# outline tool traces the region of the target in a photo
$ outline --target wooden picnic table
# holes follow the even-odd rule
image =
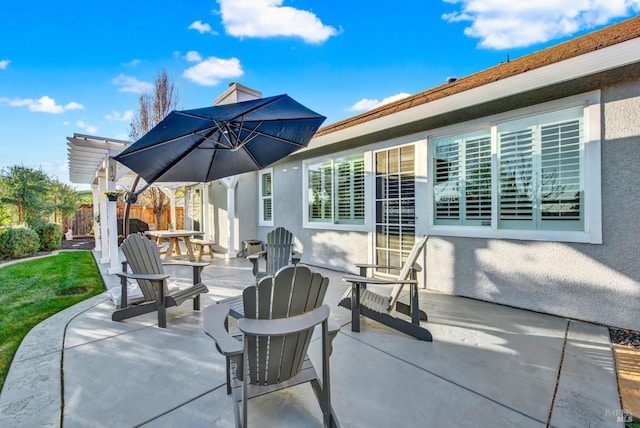
[[[154,238],[158,245],[162,245],[163,239],[168,239],[168,247],[166,252],[164,261],[167,262],[176,256],[181,256],[182,254],[179,242],[180,240],[184,241],[188,257],[191,262],[196,260],[190,238],[193,236],[203,236],[204,232],[193,230],[175,230],[171,231],[167,230],[153,230],[151,231],[146,231],[144,235]]]

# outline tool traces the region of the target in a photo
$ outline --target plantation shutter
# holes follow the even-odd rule
[[[499,167],[500,175],[499,220],[504,227],[516,227],[525,229],[534,227],[533,218],[534,191],[533,178],[534,133],[531,126],[522,130],[499,132],[499,141],[500,158]]]
[[[576,222],[576,228],[582,228],[581,208],[583,203],[581,180],[581,120],[572,120],[541,127],[541,219],[543,228],[554,228],[554,222],[560,227],[565,229],[569,226],[565,223]]]
[[[491,139],[488,135],[487,137],[475,138],[466,140],[465,145],[465,180],[464,184],[465,188],[465,219],[468,221],[479,221],[484,225],[490,225],[491,215],[491,205],[492,201],[491,192]]]
[[[322,164],[324,165],[316,165],[309,168],[308,177],[310,194],[309,207],[309,221],[324,221],[326,216],[327,199],[330,207],[331,190],[330,185],[331,180],[330,173],[331,168],[330,165]],[[327,168],[328,166],[329,174],[327,174]],[[329,186],[327,186],[327,179],[329,182]]]
[[[364,219],[364,159],[339,159],[334,164],[336,191],[336,214],[335,212],[336,223],[354,223],[354,220]]]
[[[272,173],[262,173],[262,192],[263,216],[264,221],[272,221]]]
[[[453,220],[456,224],[460,217],[460,202],[459,193],[460,171],[460,145],[458,140],[452,139],[443,139],[435,142],[435,174],[434,197],[435,220],[437,224],[446,224]]]

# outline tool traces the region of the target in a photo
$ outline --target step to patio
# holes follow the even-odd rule
[[[640,350],[628,346],[613,344],[616,362],[617,374],[622,405],[623,410],[636,419],[640,420]]]

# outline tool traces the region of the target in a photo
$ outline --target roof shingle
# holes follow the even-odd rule
[[[389,115],[478,87],[532,70],[549,65],[636,38],[640,37],[640,15],[635,17],[605,28],[505,63],[501,63],[493,67],[459,79],[452,83],[447,83],[427,90],[417,94],[326,126],[318,130],[314,137],[321,136]]]

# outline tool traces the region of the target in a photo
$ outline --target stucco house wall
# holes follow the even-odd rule
[[[337,231],[303,228],[303,176],[302,159],[308,159],[308,155],[291,157],[278,163],[273,166],[274,227],[283,226],[292,232],[296,238],[296,250],[302,253],[302,263],[339,270],[346,271],[352,270],[355,263],[367,262],[367,255],[369,251],[369,239],[367,233]],[[273,227],[259,226],[257,235],[260,240],[265,241],[267,234]]]
[[[636,196],[640,188],[640,179],[637,173],[640,156],[640,83],[632,80],[601,88],[601,144],[603,243],[597,244],[433,236],[429,238],[426,250],[426,286],[430,289],[573,318],[627,328],[640,329],[640,267],[638,260],[640,229],[640,197]],[[354,271],[353,264],[371,260],[371,233],[303,228],[302,184],[303,160],[317,156],[319,152],[310,151],[278,163],[273,169],[275,226],[283,225],[296,234],[298,250],[303,251],[303,262],[344,271]],[[362,152],[402,143],[420,140],[428,130],[423,132],[359,147]],[[428,233],[428,225],[418,219],[417,232]],[[271,227],[258,227],[259,238],[264,240]],[[422,195],[417,195],[417,204],[431,203]]]
[[[615,26],[458,80],[454,85],[444,85],[320,129],[308,147],[272,166],[274,226],[257,226],[258,176],[248,179],[238,193],[244,199],[252,196],[254,203],[237,212],[245,229],[240,233],[241,239],[264,239],[272,227],[283,226],[295,233],[297,250],[302,251],[304,263],[355,273],[354,263],[373,261],[373,200],[368,199],[366,227],[304,227],[305,161],[359,152],[373,159],[372,151],[410,144],[416,146],[416,235],[430,235],[422,261],[426,268],[421,282],[429,289],[613,326],[640,330],[640,214],[640,56],[637,49],[640,39],[640,16]],[[465,228],[449,229],[431,226],[430,214],[433,210],[428,181],[430,139],[446,128],[471,128],[496,122],[493,118],[518,117],[530,110],[546,111],[550,104],[562,104],[568,102],[585,105],[585,126],[592,134],[584,149],[590,156],[584,171],[585,180],[592,185],[585,200],[585,240],[545,230],[540,234],[476,228],[475,232]],[[370,179],[365,191],[372,194],[374,185]],[[599,162],[592,163],[595,146]],[[366,171],[371,179],[371,163]]]
[[[640,82],[633,81],[602,88],[603,127],[601,145],[603,244],[576,244],[552,242],[436,237],[429,238],[427,246],[427,287],[431,289],[558,315],[633,329],[640,329],[640,241],[640,176],[637,169],[640,164]]]

